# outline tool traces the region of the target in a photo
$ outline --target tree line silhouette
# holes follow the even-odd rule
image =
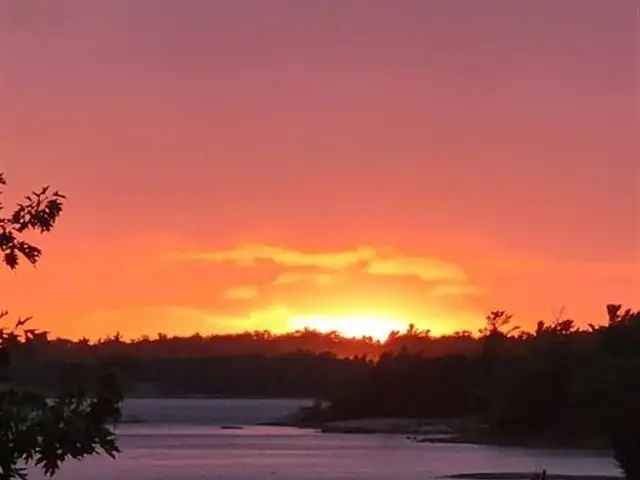
[[[5,372],[5,379],[16,385],[36,387],[47,392],[63,391],[84,378],[88,381],[102,371],[115,371],[128,395],[220,395],[317,397],[330,401],[330,408],[321,413],[330,419],[378,416],[443,417],[473,416],[484,419],[493,431],[512,436],[547,435],[556,442],[607,437],[610,427],[640,404],[640,313],[614,305],[607,306],[608,324],[579,329],[572,320],[560,317],[549,323],[540,322],[532,333],[511,327],[512,317],[502,310],[488,314],[485,328],[476,337],[467,331],[439,337],[410,326],[405,333],[392,332],[384,343],[370,338],[346,338],[335,332],[326,333],[304,330],[280,335],[260,332],[226,335],[171,337],[161,334],[156,337],[125,341],[118,334],[92,343],[85,339],[74,342],[62,339],[49,340],[44,332],[30,331],[21,336],[9,333],[5,342],[15,361]]]
[[[480,337],[468,339],[476,348],[467,348],[467,354],[458,353],[428,356],[430,339],[411,338],[412,351],[405,344],[400,351],[384,353],[360,383],[335,393],[327,409],[319,409],[311,413],[324,419],[347,419],[373,416],[391,416],[473,418],[485,428],[473,431],[466,437],[472,440],[517,443],[533,443],[544,446],[563,445],[612,446],[617,460],[629,479],[640,479],[640,311],[624,310],[621,305],[609,304],[607,308],[608,324],[601,326],[590,325],[587,330],[577,328],[571,319],[558,318],[548,325],[540,321],[532,334],[510,326],[511,316],[503,311],[491,311]]]

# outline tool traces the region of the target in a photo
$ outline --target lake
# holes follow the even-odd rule
[[[255,424],[279,419],[311,401],[288,399],[134,399],[125,401],[123,424],[118,427],[119,442],[122,452],[115,461],[103,456],[67,462],[55,479],[136,480],[166,479],[171,480],[249,480],[282,479],[290,480],[361,479],[426,480],[450,474],[470,472],[531,471],[546,468],[550,473],[615,475],[619,473],[613,461],[604,451],[544,450],[466,445],[416,443],[398,435],[323,434],[312,430],[283,427],[261,426]],[[45,478],[34,470],[29,478],[40,479]],[[230,429],[222,427],[243,427]]]

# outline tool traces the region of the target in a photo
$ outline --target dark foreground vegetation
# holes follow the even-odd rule
[[[560,318],[550,324],[539,323],[535,332],[514,334],[509,327],[511,317],[503,311],[492,312],[487,318],[487,325],[480,338],[470,341],[477,347],[466,354],[446,354],[435,357],[429,356],[429,344],[437,341],[409,334],[401,351],[383,354],[360,384],[335,393],[328,409],[318,409],[314,414],[330,419],[386,416],[403,416],[452,418],[469,417],[486,428],[468,431],[467,440],[534,444],[544,446],[564,445],[613,447],[616,460],[629,478],[640,479],[640,313],[614,305],[607,305],[608,325],[578,330],[572,320]]]
[[[507,334],[509,317],[505,312],[495,311],[487,318],[487,327],[480,338],[470,340],[476,347],[466,354],[456,353],[432,357],[428,355],[429,345],[440,340],[411,338],[400,352],[383,354],[359,385],[335,394],[326,414],[332,418],[349,418],[383,416],[446,417],[476,417],[489,426],[489,432],[514,439],[535,437],[554,443],[586,441],[609,437],[613,428],[627,431],[627,427],[638,427],[640,396],[640,313],[622,309],[619,305],[608,305],[608,326],[592,327],[587,331],[576,329],[572,320],[560,319],[547,325],[541,322],[534,333]]]
[[[560,318],[548,324],[540,322],[534,332],[524,332],[511,328],[511,316],[499,310],[489,314],[486,328],[476,337],[467,332],[436,338],[412,327],[402,334],[395,332],[383,343],[367,339],[346,339],[335,333],[325,334],[308,330],[275,336],[265,332],[218,336],[166,337],[123,341],[118,335],[93,343],[87,341],[49,340],[44,332],[29,331],[23,336],[9,334],[5,342],[15,360],[5,372],[5,381],[16,385],[36,387],[47,392],[64,391],[79,381],[92,379],[101,372],[116,371],[129,395],[300,396],[323,398],[328,406],[309,410],[307,421],[317,422],[370,417],[465,418],[478,427],[465,432],[468,439],[486,442],[522,443],[549,446],[614,446],[619,463],[636,479],[640,431],[640,313],[609,304],[607,325],[578,329],[572,320]]]
[[[38,338],[38,332],[28,328],[29,318],[19,319],[5,328],[0,328],[0,480],[23,479],[27,477],[25,464],[32,463],[41,467],[46,475],[52,476],[67,458],[78,459],[101,451],[113,457],[118,450],[114,434],[107,425],[119,415],[121,396],[115,376],[100,372],[91,382],[79,383],[53,399],[29,389],[16,388],[11,385],[2,385],[2,377],[7,380],[7,372],[14,368],[21,368],[20,350],[33,339]],[[29,233],[46,233],[52,230],[62,210],[64,196],[45,187],[26,196],[8,216],[0,215],[0,264],[14,270],[23,260],[35,265],[43,252],[26,238]],[[7,312],[0,311],[0,321],[6,320]],[[0,172],[0,187],[6,184],[4,177]],[[4,208],[0,202],[0,212]]]

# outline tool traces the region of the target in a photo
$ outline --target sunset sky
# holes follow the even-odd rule
[[[563,312],[583,325],[605,321],[604,304],[612,302],[640,307],[640,185],[638,132],[640,28],[634,0],[547,0],[519,2],[505,0],[157,1],[94,1],[0,0],[0,167],[9,182],[3,201],[10,205],[30,189],[49,183],[69,196],[59,227],[48,237],[34,238],[46,251],[39,266],[0,272],[1,306],[16,315],[35,315],[34,324],[55,336],[96,338],[120,331],[125,336],[227,332],[260,329],[283,331],[307,326],[381,337],[412,322],[439,334],[462,329],[477,330],[488,310],[499,307],[514,312],[516,323],[528,328]]]

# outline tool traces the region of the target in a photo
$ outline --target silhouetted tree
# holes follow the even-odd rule
[[[78,388],[72,393],[67,393],[52,401],[37,393],[12,389],[0,392],[0,480],[26,479],[26,469],[23,465],[31,462],[43,468],[45,475],[52,476],[59,468],[61,463],[69,457],[78,459],[101,450],[113,457],[118,450],[114,434],[106,425],[119,416],[122,396],[112,375],[102,375],[91,391]],[[25,197],[10,216],[0,216],[0,249],[3,263],[11,269],[16,269],[22,257],[32,264],[37,263],[42,253],[41,249],[25,240],[23,235],[30,231],[45,233],[51,231],[62,210],[64,197],[57,191],[51,192],[48,186]],[[49,343],[45,332],[24,328],[31,318],[18,320],[10,330],[0,329],[0,369],[5,369],[11,365],[13,350],[23,344]],[[4,176],[0,173],[0,185],[6,185]],[[0,319],[7,317],[5,312],[1,312]]]
[[[21,256],[34,265],[43,253],[40,248],[24,240],[24,234],[29,231],[36,231],[43,233],[51,231],[62,210],[64,196],[57,191],[51,192],[48,186],[26,196],[23,202],[18,204],[12,214],[5,217],[0,217],[0,250],[4,256],[3,261],[10,269],[16,269]],[[7,185],[4,175],[0,172],[0,186]],[[0,211],[4,208],[0,202]]]
[[[485,317],[486,323],[484,328],[480,329],[480,334],[484,336],[500,335],[507,336],[517,331],[521,327],[514,326],[506,330],[505,329],[510,323],[514,315],[502,310],[493,310]]]

